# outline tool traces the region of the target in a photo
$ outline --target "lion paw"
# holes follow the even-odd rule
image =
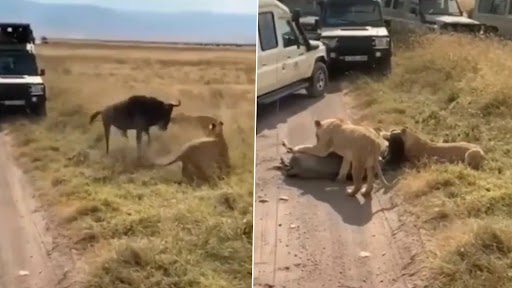
[[[363,196],[370,196],[373,191],[373,186],[367,186],[367,188],[360,194]]]
[[[355,197],[357,193],[357,191],[351,190],[352,191],[348,191],[347,190],[346,195],[350,197]]]

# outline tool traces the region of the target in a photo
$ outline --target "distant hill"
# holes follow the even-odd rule
[[[191,11],[175,13],[138,12],[105,8],[97,6],[81,4],[64,4],[42,3],[25,0],[0,0],[0,22],[10,22],[14,21],[31,23],[37,38],[43,35],[52,38],[81,38],[115,40],[164,41],[205,42],[255,43],[256,33],[256,15],[243,14],[200,12]]]

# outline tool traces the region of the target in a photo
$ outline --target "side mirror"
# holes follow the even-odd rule
[[[41,69],[39,73],[40,76],[45,76],[46,72],[45,74],[45,69]]]
[[[318,18],[314,20],[314,25],[316,30],[319,30],[320,28],[320,22]]]
[[[295,21],[299,21],[299,20],[302,15],[301,10],[297,8],[295,9],[294,10],[292,14],[292,21],[297,22]]]
[[[416,16],[418,15],[418,11],[417,11],[416,7],[411,7],[410,9],[410,13]]]

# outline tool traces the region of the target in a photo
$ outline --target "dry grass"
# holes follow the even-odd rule
[[[250,287],[251,279],[253,168],[255,54],[250,50],[192,49],[165,47],[145,47],[98,44],[64,44],[39,46],[38,50],[41,67],[47,70],[46,82],[49,90],[48,118],[39,124],[24,122],[13,124],[20,162],[33,178],[42,200],[61,221],[61,228],[82,256],[81,261],[88,269],[81,270],[85,287],[174,287],[178,288],[195,287]],[[180,177],[177,167],[163,168],[137,164],[133,134],[129,134],[130,144],[114,130],[111,140],[111,155],[106,156],[101,123],[88,124],[89,113],[135,93],[142,93],[156,96],[164,100],[181,99],[183,104],[173,112],[217,117],[223,121],[235,172],[226,180],[215,186],[199,188],[176,184]],[[201,135],[199,128],[195,130],[185,124],[171,124],[167,133],[152,129],[153,145],[146,152],[153,157],[166,156],[187,141]]]
[[[483,288],[512,287],[512,238],[510,231],[512,220],[512,191],[511,168],[512,102],[510,95],[512,88],[512,62],[508,60],[512,52],[512,43],[489,39],[485,40],[461,35],[426,35],[415,39],[406,47],[398,47],[394,59],[394,72],[387,80],[360,79],[353,88],[357,108],[363,111],[361,120],[376,123],[384,127],[398,127],[405,124],[418,130],[426,137],[436,141],[466,141],[481,144],[488,157],[484,170],[477,172],[460,165],[435,165],[427,163],[406,173],[397,193],[401,202],[428,231],[433,241],[427,246],[430,253],[431,287],[450,287]]]

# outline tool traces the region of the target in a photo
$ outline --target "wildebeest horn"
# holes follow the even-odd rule
[[[179,100],[178,99],[177,104],[173,103],[169,103],[170,106],[177,107],[181,105],[181,100]]]

